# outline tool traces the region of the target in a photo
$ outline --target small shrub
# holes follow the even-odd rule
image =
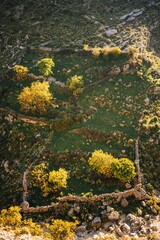
[[[83,45],[83,50],[88,51],[89,50],[89,46],[86,44]]]
[[[132,57],[137,53],[137,49],[135,47],[131,46],[129,46],[127,50],[127,55],[130,57]]]
[[[28,68],[20,65],[16,65],[10,69],[7,73],[8,77],[11,76],[12,79],[16,80],[20,81],[18,80],[23,80],[28,72],[29,72]]]
[[[43,234],[43,231],[40,225],[33,222],[32,219],[26,219],[28,220],[24,220],[23,223],[29,231],[31,234],[31,235],[35,236],[39,236]]]
[[[70,222],[57,219],[52,222],[52,226],[51,224],[49,227],[50,232],[53,237],[54,240],[73,240],[75,239],[75,235],[74,231],[76,227],[77,223],[78,222]]]
[[[92,54],[96,57],[98,57],[101,53],[101,51],[102,49],[98,47],[94,47],[96,48],[91,49]]]
[[[81,76],[75,75],[67,79],[66,84],[69,89],[70,90],[71,90],[73,95],[76,96],[82,92],[83,90],[84,81],[83,80],[83,76]]]
[[[53,74],[52,69],[54,66],[55,68],[55,64],[51,58],[45,58],[37,62],[37,65],[39,69],[39,71],[43,76],[47,77]]]
[[[130,160],[127,158],[120,158],[122,159],[117,159],[113,161],[111,165],[112,171],[114,175],[114,177],[118,179],[122,182],[124,183],[129,182],[134,178],[136,174],[135,171],[134,163]]]
[[[49,183],[53,184],[54,185],[54,189],[66,188],[67,186],[67,179],[69,178],[69,174],[68,173],[65,169],[61,168],[57,171],[53,171],[49,172],[49,177],[48,179]]]
[[[101,51],[104,56],[108,56],[110,51],[110,47],[108,46],[106,46],[102,48]]]
[[[119,57],[122,53],[121,49],[118,47],[112,47],[111,49],[110,47],[109,54],[108,52],[109,56],[116,58]]]
[[[21,225],[22,215],[21,217],[20,211],[20,207],[18,206],[12,206],[8,209],[3,209],[0,214],[0,226],[17,226]]]
[[[115,159],[111,154],[105,153],[101,150],[96,150],[91,154],[93,155],[89,158],[88,162],[91,167],[92,168],[98,172],[100,174],[104,175],[109,178],[113,176],[111,165],[112,163]]]

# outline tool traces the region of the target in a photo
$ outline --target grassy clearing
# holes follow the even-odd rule
[[[96,82],[105,78],[107,71],[118,66],[122,66],[128,61],[122,57],[116,60],[107,58],[96,58],[90,55],[70,54],[55,54],[54,59],[55,63],[54,76],[56,80],[65,83],[68,78],[76,74],[83,75],[85,86],[83,93],[79,97],[77,101],[77,107],[73,106],[69,92],[62,88],[56,87],[53,82],[50,89],[59,105],[55,112],[55,118],[53,113],[48,113],[45,118],[59,121],[59,126],[63,125],[68,117],[72,118],[72,123],[68,125],[65,129],[59,130],[54,127],[55,131],[51,141],[47,148],[51,154],[45,158],[49,165],[49,170],[57,169],[64,166],[70,173],[70,178],[67,190],[63,191],[62,196],[70,193],[80,195],[83,193],[92,192],[89,194],[97,194],[114,191],[116,189],[123,189],[122,185],[113,179],[107,180],[99,177],[89,167],[87,161],[91,153],[96,149],[101,149],[112,154],[116,157],[126,156],[134,160],[134,141],[139,133],[137,133],[138,121],[142,111],[147,108],[144,102],[147,96],[147,91],[150,85],[147,81],[136,74],[121,74],[116,77],[111,78],[107,77],[102,83],[86,88]],[[9,94],[3,104],[19,111],[19,106],[16,100],[16,96],[24,86],[30,86],[31,80],[12,83],[8,90]],[[46,55],[35,51],[27,53],[21,65],[27,66],[31,72],[38,74],[36,66],[36,62],[43,57],[52,57],[52,54]],[[78,113],[81,117],[78,122],[75,119]],[[91,135],[87,135],[91,129]]]

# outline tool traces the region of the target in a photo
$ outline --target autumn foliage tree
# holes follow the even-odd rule
[[[49,83],[47,82],[42,82],[36,81],[38,82],[33,82],[31,85],[31,87],[27,87],[23,88],[22,92],[18,95],[18,99],[19,103],[21,106],[21,110],[27,112],[38,112],[42,113],[46,112],[47,107],[51,105],[53,100],[52,95],[49,90]]]
[[[51,58],[45,58],[37,62],[37,65],[39,69],[39,71],[43,76],[48,77],[53,74],[52,69],[54,66],[55,68],[55,64]]]

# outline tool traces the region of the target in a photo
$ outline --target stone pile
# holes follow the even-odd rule
[[[90,239],[94,239],[102,237],[109,236],[113,235],[117,237],[117,240],[120,237],[136,237],[136,239],[141,239],[142,236],[144,240],[148,238],[146,237],[152,234],[160,234],[160,217],[158,214],[157,216],[151,215],[144,215],[144,217],[140,216],[136,216],[130,213],[126,215],[127,214],[120,214],[111,207],[107,206],[106,214],[107,218],[105,222],[99,217],[96,217],[91,220],[90,227],[88,227],[87,223],[83,221],[82,225],[77,227],[76,232],[76,238],[77,240]]]

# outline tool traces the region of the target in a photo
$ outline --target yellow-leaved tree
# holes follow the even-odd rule
[[[63,168],[58,168],[60,169],[56,171],[54,170],[50,172],[47,172],[47,166],[43,163],[40,164],[35,166],[32,171],[31,174],[31,182],[33,186],[40,188],[44,197],[46,197],[51,193],[57,193],[59,189],[67,188],[67,181],[69,178],[69,172]]]
[[[52,69],[54,66],[55,68],[55,64],[51,58],[45,58],[37,62],[37,65],[39,69],[39,71],[43,76],[48,77],[53,74]]]
[[[68,88],[68,89],[72,91],[72,95],[75,96],[76,96],[81,93],[82,93],[83,89],[84,82],[83,80],[83,76],[81,76],[75,75],[67,79],[66,84]]]
[[[38,82],[33,82],[31,85],[31,87],[27,87],[23,88],[22,92],[18,95],[18,99],[19,103],[21,106],[21,110],[27,112],[38,112],[42,113],[46,112],[48,105],[49,107],[52,103],[53,98],[52,95],[49,90],[49,83],[47,82],[42,82],[36,81]]]
[[[88,162],[90,166],[100,174],[104,175],[109,178],[113,176],[112,167],[111,168],[112,163],[115,159],[112,155],[107,153],[108,152],[104,152],[101,150],[96,150],[91,154],[93,155],[89,158]]]

